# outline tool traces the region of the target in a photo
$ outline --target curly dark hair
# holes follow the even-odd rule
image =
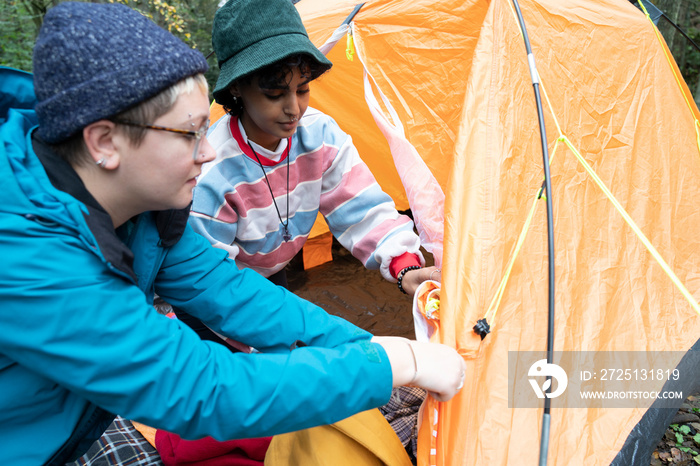
[[[329,65],[322,64],[315,60],[311,55],[305,54],[295,54],[259,69],[252,73],[238,79],[236,83],[243,83],[250,84],[256,77],[258,80],[259,87],[263,89],[286,89],[289,85],[290,76],[294,68],[298,68],[303,78],[307,78],[311,81],[316,79],[330,69]],[[243,107],[240,99],[234,99],[230,92],[226,92],[217,99],[218,103],[223,106],[224,110],[232,116],[240,116],[243,112]]]

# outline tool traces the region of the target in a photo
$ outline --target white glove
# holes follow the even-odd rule
[[[393,380],[393,386],[410,385],[421,387],[429,391],[433,397],[439,401],[448,401],[463,387],[466,365],[463,359],[456,350],[446,345],[433,343],[412,341],[398,337],[373,337],[372,341],[381,345],[385,350],[391,363]]]

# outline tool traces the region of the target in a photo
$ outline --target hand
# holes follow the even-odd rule
[[[418,386],[427,389],[433,397],[439,401],[447,401],[457,394],[464,384],[466,365],[463,358],[458,354],[456,350],[446,345],[441,344],[412,341],[411,346],[415,355],[418,369],[416,378],[412,385]]]
[[[408,295],[413,296],[422,282],[428,280],[433,280],[439,282],[441,281],[441,270],[434,266],[411,270],[404,273],[401,284],[403,289]]]
[[[371,340],[381,345],[385,350],[389,358],[392,370],[393,386],[410,385],[421,387],[429,391],[433,397],[439,401],[448,401],[463,387],[466,365],[462,357],[452,348],[446,345],[433,343],[410,341],[404,338],[396,337],[375,337]]]

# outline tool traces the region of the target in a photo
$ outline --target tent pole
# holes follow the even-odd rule
[[[540,133],[545,179],[546,209],[547,213],[548,267],[548,321],[547,344],[547,363],[551,365],[553,361],[554,331],[554,293],[555,289],[554,248],[554,232],[553,217],[552,194],[549,157],[543,109],[539,87],[540,81],[525,24],[518,0],[513,0],[513,2],[524,39],[531,79],[535,95]],[[547,376],[549,382],[544,401],[544,410],[542,424],[539,465],[546,466],[549,443],[551,399],[548,397],[551,392],[551,377]]]
[[[346,18],[341,24],[341,25],[348,24],[351,22],[362,7],[366,2],[363,2],[356,5],[351,13]]]

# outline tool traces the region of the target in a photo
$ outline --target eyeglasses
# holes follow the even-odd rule
[[[199,154],[198,153],[202,138],[206,135],[210,125],[210,120],[206,121],[205,125],[196,131],[185,130],[155,125],[150,125],[118,120],[112,120],[114,123],[134,127],[170,132],[184,135],[195,140],[195,143],[193,153],[193,160],[197,160]]]

